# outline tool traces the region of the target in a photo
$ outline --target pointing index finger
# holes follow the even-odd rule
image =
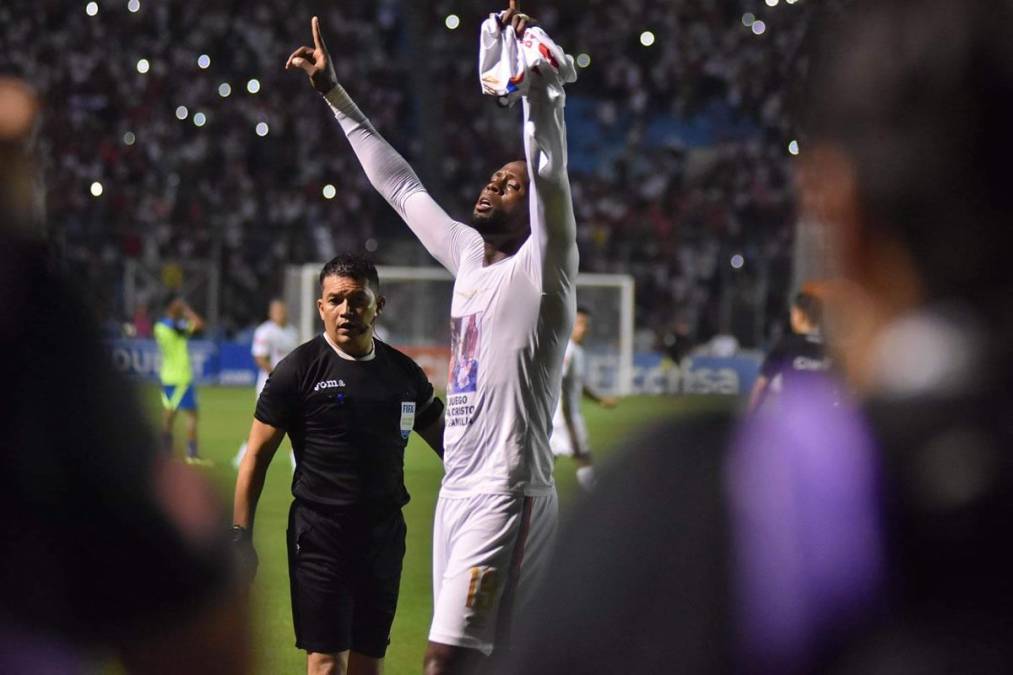
[[[318,17],[314,16],[311,23],[314,42],[316,49],[322,51],[326,50],[320,30],[320,26]]]

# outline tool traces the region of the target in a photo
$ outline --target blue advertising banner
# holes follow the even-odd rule
[[[253,386],[256,382],[257,368],[250,353],[250,344],[193,339],[187,344],[196,384],[216,384],[242,386]],[[155,340],[133,339],[119,339],[109,342],[114,366],[120,371],[148,380],[157,381],[161,359]]]
[[[740,396],[749,394],[758,373],[761,358],[753,354],[728,357],[696,356],[687,358],[677,364],[656,353],[645,352],[634,355],[632,394],[716,394]],[[196,339],[188,343],[196,384],[254,387],[257,376],[257,367],[250,353],[250,344]],[[157,381],[161,359],[155,341],[140,339],[118,339],[110,342],[113,363],[118,370],[144,379]],[[610,391],[615,381],[618,365],[614,357],[591,355],[588,361],[588,380],[594,386],[604,391]]]

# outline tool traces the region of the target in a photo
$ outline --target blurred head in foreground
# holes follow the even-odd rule
[[[10,357],[0,361],[0,532],[0,672],[92,672],[88,661],[96,653],[115,653],[129,673],[241,673],[249,671],[245,602],[232,581],[232,568],[221,509],[209,484],[184,466],[161,459],[149,422],[130,386],[116,374],[97,327],[82,298],[87,292],[57,269],[36,221],[28,139],[38,108],[35,97],[22,82],[0,79],[0,286],[5,294],[0,310],[0,351]]]
[[[1005,173],[1013,153],[1013,49],[1007,28],[1013,18],[1013,4],[1005,0],[970,2],[889,0],[855,3],[819,36],[821,53],[811,74],[805,148],[802,165],[803,204],[811,216],[830,224],[845,280],[836,293],[834,327],[839,330],[845,363],[853,380],[865,391],[888,385],[881,370],[888,325],[918,309],[930,307],[974,339],[975,332],[1008,334],[1013,304],[1009,302],[1013,272],[1005,242],[1013,205]],[[911,359],[927,357],[916,344]]]

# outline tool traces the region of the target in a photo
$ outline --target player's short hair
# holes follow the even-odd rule
[[[319,277],[319,282],[322,290],[325,279],[331,276],[347,277],[360,281],[367,282],[369,286],[375,293],[379,293],[380,287],[378,273],[374,264],[364,256],[352,253],[345,253],[334,257],[322,267]]]
[[[792,305],[799,310],[813,326],[820,326],[823,318],[823,303],[818,297],[810,293],[804,292],[800,292],[794,298]]]
[[[593,316],[593,313],[589,307],[583,305],[579,305],[576,310],[577,314],[582,314],[589,317]]]
[[[930,299],[957,297],[972,303],[995,297],[998,289],[1010,286],[1009,247],[1003,244],[1011,212],[1007,169],[1013,148],[1013,44],[1008,29],[1013,22],[1013,3],[985,1],[955,3],[949,0],[857,0],[820,30],[819,46],[806,89],[805,138],[839,147],[853,164],[860,204],[868,224],[906,249]]]

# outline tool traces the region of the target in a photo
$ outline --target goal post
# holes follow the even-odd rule
[[[441,267],[377,266],[382,293],[387,299],[387,305],[377,324],[377,336],[413,357],[427,373],[436,386],[445,386],[448,373],[450,335],[450,311],[453,277]],[[589,384],[605,393],[625,394],[630,393],[633,377],[634,303],[634,282],[632,276],[620,274],[579,274],[577,280],[577,303],[592,311],[591,329],[585,341]],[[289,266],[285,275],[285,296],[293,323],[298,329],[302,342],[323,330],[316,307],[321,263]]]

